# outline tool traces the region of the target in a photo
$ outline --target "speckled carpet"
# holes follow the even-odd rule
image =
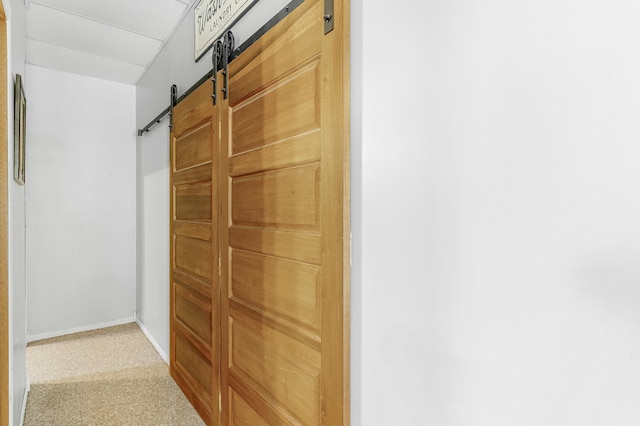
[[[74,425],[205,425],[168,373],[168,367],[135,323],[54,338],[30,343],[27,348],[27,368],[31,385],[26,407],[25,426],[42,425],[53,426]]]

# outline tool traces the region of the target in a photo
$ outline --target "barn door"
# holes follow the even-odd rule
[[[222,424],[292,424],[323,425],[348,423],[348,285],[343,281],[347,273],[343,264],[348,236],[346,214],[346,146],[348,91],[344,58],[348,39],[341,28],[347,7],[336,0],[335,30],[324,35],[324,1],[306,0],[286,18],[256,42],[229,65],[229,98],[221,107],[222,131],[220,179],[221,219],[221,372]]]
[[[216,108],[212,107],[212,83],[207,81],[174,108],[171,138],[171,231],[170,364],[170,373],[207,424],[218,423],[219,377],[219,346],[218,227],[218,183],[214,165],[218,158],[218,132],[219,120]]]

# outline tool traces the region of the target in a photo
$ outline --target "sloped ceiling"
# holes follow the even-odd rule
[[[124,83],[135,84],[155,57],[166,40],[196,0],[26,0],[27,12],[27,62],[34,65]]]

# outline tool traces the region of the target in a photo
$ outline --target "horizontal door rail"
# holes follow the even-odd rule
[[[234,50],[232,48],[228,58],[229,63],[238,56],[290,13],[305,0],[292,0],[289,4],[282,9],[272,18],[240,46]],[[222,68],[222,63],[216,63],[212,69],[195,83],[180,96],[176,99],[174,103],[166,108],[144,127],[137,130],[137,135],[142,136],[146,133],[153,127],[161,122],[166,116],[171,114],[172,107],[179,103],[195,90],[203,83],[214,75],[214,68],[216,72]],[[172,87],[172,97],[174,92]],[[227,32],[222,38],[226,37]],[[215,48],[213,50],[215,57]]]
[[[138,136],[142,136],[147,132],[154,126],[159,123],[169,114],[171,110],[171,106],[170,106],[166,108],[148,124],[142,129],[137,129],[137,134]]]

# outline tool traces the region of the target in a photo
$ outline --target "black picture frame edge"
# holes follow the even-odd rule
[[[16,74],[14,89],[14,180],[21,185],[25,185],[25,165],[26,161],[25,156],[26,104],[26,98],[24,94],[23,80],[21,74]]]

